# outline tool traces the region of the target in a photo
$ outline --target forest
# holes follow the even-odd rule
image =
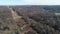
[[[60,34],[60,6],[56,5],[55,6],[41,5],[23,5],[19,6],[0,6],[0,34]]]

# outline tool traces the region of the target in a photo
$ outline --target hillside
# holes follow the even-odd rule
[[[60,16],[56,16],[55,13],[52,13],[47,10],[44,9],[38,6],[36,9],[36,6],[31,6],[33,7],[29,6],[25,7],[27,6],[22,7],[20,6],[21,7],[17,6],[19,7],[13,6],[15,7],[11,6],[13,7],[9,6],[11,7],[5,6],[4,7],[0,7],[0,34],[60,34]],[[39,8],[38,9],[38,7],[39,7]]]

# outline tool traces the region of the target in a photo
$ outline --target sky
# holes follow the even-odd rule
[[[60,0],[0,0],[0,5],[60,5]]]

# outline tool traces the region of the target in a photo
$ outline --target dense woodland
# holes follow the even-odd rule
[[[60,6],[48,6],[44,5],[46,6],[39,5],[41,6],[34,5],[28,6],[30,5],[26,5],[24,6],[0,6],[0,34],[60,34],[60,15],[55,15],[55,13],[60,13]]]

